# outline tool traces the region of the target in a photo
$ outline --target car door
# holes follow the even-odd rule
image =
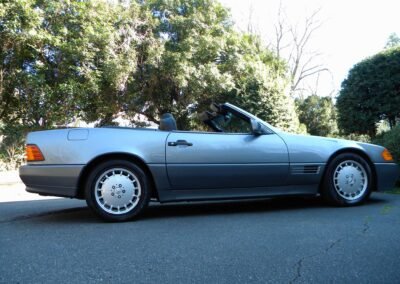
[[[284,185],[288,175],[289,165],[287,148],[283,140],[276,134],[254,135],[250,133],[222,133],[200,132],[182,132],[176,131],[169,135],[166,142],[166,163],[169,180],[172,189],[207,189],[230,188],[268,187],[273,186]]]

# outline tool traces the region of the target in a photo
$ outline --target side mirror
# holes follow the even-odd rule
[[[252,132],[253,134],[258,136],[259,135],[265,134],[264,133],[263,128],[260,122],[256,121],[255,119],[251,119],[251,124]]]

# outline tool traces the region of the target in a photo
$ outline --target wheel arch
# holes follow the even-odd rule
[[[341,154],[347,153],[356,154],[360,156],[367,162],[371,169],[371,171],[373,178],[372,191],[376,191],[377,183],[377,176],[375,167],[371,159],[368,154],[364,151],[360,149],[356,148],[342,148],[333,153],[329,158],[324,169],[319,185],[319,192],[321,192],[322,188],[323,181],[325,177],[327,170],[328,166],[332,161],[336,157]]]
[[[82,170],[79,176],[77,186],[77,193],[76,198],[83,199],[85,198],[85,190],[84,188],[86,180],[90,172],[98,165],[103,162],[113,160],[125,160],[134,163],[142,169],[149,178],[151,186],[151,198],[156,198],[158,201],[158,192],[155,183],[153,175],[149,168],[142,158],[141,158],[136,155],[130,153],[120,152],[113,152],[111,153],[106,153],[98,156],[89,161]]]

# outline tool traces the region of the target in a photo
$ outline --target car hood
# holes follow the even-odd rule
[[[385,162],[382,158],[381,154],[385,147],[368,143],[342,139],[307,135],[303,135],[281,132],[277,133],[286,143],[292,161],[300,161],[305,159],[308,162],[325,162],[334,154],[339,151],[344,150],[362,151],[364,153],[370,158],[372,162]]]

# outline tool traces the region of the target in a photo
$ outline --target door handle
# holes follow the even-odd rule
[[[168,146],[181,146],[179,145],[188,146],[193,146],[193,143],[188,142],[185,140],[178,140],[175,142],[168,142]]]

